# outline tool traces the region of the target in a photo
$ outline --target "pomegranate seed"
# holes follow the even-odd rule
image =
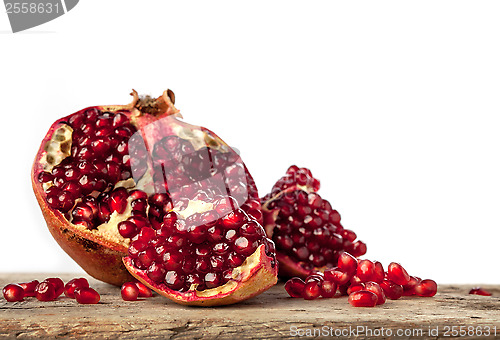
[[[359,261],[357,268],[356,275],[362,282],[365,282],[373,280],[375,276],[375,264],[371,261],[366,259],[364,260]]]
[[[303,298],[307,300],[311,300],[319,298],[321,294],[321,289],[320,284],[318,281],[314,280],[307,283],[305,285],[303,292]]]
[[[491,296],[492,294],[492,293],[480,287],[474,287],[476,288],[472,288],[469,292],[469,294],[479,295],[486,296]]]
[[[389,280],[385,279],[381,284],[380,282],[380,286],[384,291],[385,295],[390,299],[395,300],[400,299],[403,294],[403,287]]]
[[[136,285],[139,290],[139,297],[152,297],[153,295],[153,294],[150,288],[140,282],[135,282]]]
[[[35,295],[35,289],[39,282],[38,280],[34,280],[32,281],[23,283],[19,283],[19,284],[24,290],[24,296],[27,297],[34,297]]]
[[[35,294],[36,298],[40,301],[52,301],[56,299],[57,298],[56,294],[56,290],[53,284],[50,283],[46,281],[42,281],[44,282],[39,283],[35,289]]]
[[[437,292],[437,285],[435,281],[428,279],[427,279],[420,281],[415,287],[415,291],[417,295],[424,297],[430,297],[434,296]]]
[[[301,279],[297,277],[294,277],[286,282],[285,285],[285,289],[291,297],[295,298],[299,298],[304,296],[303,295],[305,287],[305,282]]]
[[[121,236],[125,238],[131,238],[137,235],[138,231],[136,225],[130,221],[126,220],[128,221],[123,221],[118,224],[118,230]]]
[[[349,295],[348,302],[354,307],[374,307],[377,303],[378,299],[376,294],[370,291],[365,290],[362,290],[354,292],[353,293]]]
[[[338,268],[342,271],[351,275],[356,272],[358,266],[358,262],[357,259],[350,254],[345,252],[344,252],[339,256],[338,261]]]
[[[7,284],[3,289],[3,295],[5,299],[9,302],[15,302],[22,301],[25,295],[23,287],[17,284]]]
[[[84,278],[75,278],[67,282],[64,288],[64,293],[67,297],[71,298],[75,298],[75,290],[78,288],[89,288],[89,285],[88,281]]]
[[[383,290],[378,283],[371,281],[365,283],[365,290],[373,292],[377,297],[377,305],[383,304],[386,302],[386,298],[385,294]]]
[[[334,282],[328,281],[327,282],[326,280],[322,282],[320,288],[320,293],[322,297],[326,298],[330,298],[334,296],[336,292],[337,288],[337,286]]]
[[[140,291],[137,285],[133,282],[127,282],[122,285],[121,290],[121,295],[124,301],[133,301],[137,300]]]
[[[325,280],[331,281],[336,283],[338,287],[345,284],[350,280],[351,276],[344,272],[335,268],[332,269],[327,270],[326,269],[324,273],[325,277]]]
[[[48,282],[54,286],[55,290],[56,298],[60,296],[63,293],[64,289],[65,286],[63,281],[59,278],[48,278],[44,280],[44,281]]]
[[[118,188],[110,194],[109,205],[111,211],[115,211],[119,214],[121,214],[125,211],[127,204],[127,200],[128,194],[125,188]]]
[[[77,302],[81,304],[97,304],[100,300],[100,296],[98,292],[91,288],[85,287],[80,287],[75,289],[74,294],[75,297]]]
[[[418,278],[411,276],[410,275],[410,279],[408,283],[404,285],[403,286],[403,296],[411,296],[416,294],[415,289],[415,288],[417,285],[421,280]]]
[[[385,278],[385,274],[383,266],[379,261],[375,261],[374,263],[375,267],[373,279],[373,281],[379,283],[383,282],[384,278]]]
[[[360,283],[358,284],[354,284],[349,286],[347,290],[347,294],[349,295],[353,293],[354,292],[358,291],[363,290],[365,289],[365,285],[364,283]]]
[[[407,284],[410,280],[410,276],[407,272],[400,264],[393,262],[389,264],[387,274],[387,278],[397,284],[403,285]]]

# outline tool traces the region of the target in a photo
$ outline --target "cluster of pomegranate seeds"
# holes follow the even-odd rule
[[[121,290],[121,295],[123,300],[128,301],[134,301],[138,299],[140,297],[146,297],[144,298],[152,297],[153,295],[152,291],[146,286],[143,284],[139,282],[127,282],[122,285]]]
[[[78,198],[84,198],[94,203],[98,209],[92,209],[93,216],[81,212],[86,218],[79,219],[76,215],[75,222],[86,224],[91,230],[95,225],[95,218],[103,222],[110,216],[106,212],[110,208],[103,203],[103,209],[99,206],[102,202],[89,195],[94,192],[103,192],[112,188],[118,181],[127,179],[131,177],[130,156],[128,150],[128,140],[137,131],[124,113],[103,112],[96,108],[90,108],[70,116],[67,123],[73,130],[72,134],[71,155],[67,157],[50,172],[41,172],[38,176],[38,181],[50,187],[46,190],[46,198],[50,207],[65,213],[71,210]],[[102,209],[104,216],[98,216]]]
[[[64,282],[59,278],[48,278],[41,282],[35,280],[28,282],[16,284],[8,284],[3,289],[3,295],[7,301],[12,302],[22,301],[26,297],[35,297],[40,301],[55,301],[63,292],[67,297],[74,298],[81,304],[95,304],[99,302],[100,296],[95,290],[89,287],[88,281],[84,278],[71,279],[65,286]]]
[[[488,296],[492,296],[492,293],[487,290],[484,289],[480,287],[474,287],[476,288],[472,288],[469,292],[469,294],[477,295]]]
[[[361,241],[355,241],[357,236],[352,230],[344,229],[341,223],[341,217],[337,210],[333,209],[330,203],[316,192],[320,186],[320,182],[312,176],[311,170],[304,168],[299,168],[294,165],[288,169],[286,175],[279,180],[273,187],[271,193],[260,199],[265,209],[272,212],[279,210],[272,233],[272,238],[275,243],[278,252],[293,259],[297,265],[310,271],[323,267],[332,268],[337,261],[339,254],[344,250],[358,257],[366,254],[366,245]]]
[[[254,253],[260,245],[265,245],[267,255],[274,258],[274,244],[268,240],[262,227],[254,218],[243,210],[238,208],[234,199],[222,196],[213,203],[213,209],[200,213],[196,213],[184,218],[172,211],[165,214],[157,229],[146,227],[133,237],[129,249],[129,255],[133,262],[134,267],[144,271],[149,278],[158,285],[164,285],[170,289],[183,292],[192,289],[202,290],[218,287],[229,281],[232,277],[233,269],[242,265],[246,258]]]
[[[308,299],[312,299],[349,295],[349,303],[355,307],[372,307],[385,303],[387,298],[394,300],[406,296],[416,295],[424,297],[434,296],[437,292],[437,285],[435,281],[429,279],[423,280],[409,275],[399,263],[391,263],[386,272],[379,261],[374,262],[366,259],[359,260],[347,252],[342,252],[338,258],[337,267],[328,269],[323,273],[319,272],[311,274],[304,281],[297,277],[288,280],[285,285],[285,289],[291,297]]]

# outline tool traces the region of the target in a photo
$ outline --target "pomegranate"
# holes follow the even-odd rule
[[[180,303],[209,305],[233,303],[260,293],[276,283],[277,277],[274,244],[265,237],[260,201],[255,183],[239,155],[212,131],[185,123],[174,105],[174,94],[169,90],[158,98],[140,97],[133,91],[133,101],[130,105],[90,107],[60,119],[53,124],[42,143],[32,168],[32,182],[35,193],[50,232],[59,244],[87,273],[98,279],[118,286],[133,279],[124,266],[138,279],[152,289]]]
[[[303,278],[312,272],[334,267],[340,255],[344,250],[356,257],[366,254],[366,245],[361,241],[356,241],[356,235],[352,230],[344,229],[340,221],[340,213],[332,208],[331,204],[317,193],[320,186],[320,181],[313,177],[310,170],[293,165],[287,170],[286,175],[276,182],[269,194],[261,198],[262,208],[264,219],[264,227],[268,236],[275,242],[280,276],[287,277],[297,276]]]

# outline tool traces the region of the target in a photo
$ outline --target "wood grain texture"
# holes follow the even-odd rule
[[[40,302],[33,298],[26,298],[23,302],[10,303],[0,299],[0,338],[53,338],[58,337],[124,339],[144,337],[159,339],[169,338],[174,339],[211,338],[225,339],[246,338],[256,339],[269,338],[292,338],[291,327],[304,333],[316,331],[318,336],[327,329],[329,334],[365,326],[374,331],[391,329],[394,338],[417,338],[395,336],[398,329],[409,331],[420,328],[427,339],[429,327],[439,327],[439,335],[432,338],[451,338],[444,336],[445,326],[489,327],[497,329],[497,338],[500,338],[500,286],[483,286],[493,293],[492,297],[469,295],[468,291],[473,285],[440,285],[438,294],[432,298],[404,298],[373,308],[354,308],[349,305],[346,297],[311,301],[288,298],[281,282],[268,291],[252,299],[236,305],[210,308],[188,307],[175,304],[158,295],[141,301],[127,302],[121,299],[119,288],[90,279],[91,286],[101,294],[101,302],[97,305],[80,305],[74,300],[64,297],[52,302]],[[0,274],[0,287],[12,282],[20,282],[57,276],[66,281],[76,276],[65,274]],[[359,338],[372,338],[368,333],[359,332]],[[488,338],[494,338],[492,332]]]

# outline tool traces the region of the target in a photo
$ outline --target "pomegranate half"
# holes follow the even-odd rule
[[[134,91],[132,104],[118,106],[97,106],[87,108],[60,119],[53,124],[41,144],[32,168],[32,185],[50,232],[61,247],[91,276],[108,283],[119,285],[132,279],[131,274],[161,294],[183,304],[211,305],[234,303],[258,294],[277,283],[277,271],[274,244],[265,237],[260,201],[255,183],[239,155],[212,131],[183,122],[179,112],[174,106],[174,94],[168,89],[159,98],[141,97]]]

